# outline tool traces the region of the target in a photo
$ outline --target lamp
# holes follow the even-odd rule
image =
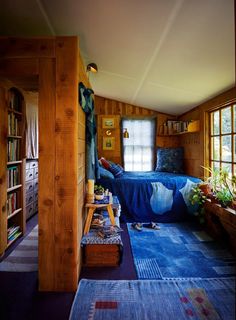
[[[89,63],[87,66],[87,72],[91,72],[90,71],[94,73],[98,72],[98,68],[96,64],[94,63]]]
[[[129,138],[129,134],[126,127],[125,129],[124,127],[123,138]]]

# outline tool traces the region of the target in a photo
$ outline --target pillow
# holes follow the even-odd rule
[[[106,159],[102,157],[99,161],[104,168],[108,170],[109,170],[110,166],[110,164]]]
[[[109,171],[113,174],[115,178],[121,177],[123,175],[124,169],[118,164],[117,164],[110,162],[110,164]]]
[[[103,167],[101,166],[99,166],[99,170],[101,178],[105,178],[114,179],[114,175],[109,171]]]
[[[163,172],[178,173],[183,173],[183,159],[184,151],[183,147],[178,147],[176,148],[158,148],[157,151],[157,165],[155,171]]]

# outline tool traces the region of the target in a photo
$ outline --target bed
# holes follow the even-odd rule
[[[123,172],[121,177],[111,179],[103,177],[97,180],[97,184],[100,184],[117,196],[120,202],[122,211],[122,216],[125,221],[150,222],[150,221],[159,222],[171,222],[184,221],[188,216],[192,208],[188,198],[189,198],[189,192],[193,186],[200,182],[200,179],[188,175],[163,172],[152,171],[150,172]]]

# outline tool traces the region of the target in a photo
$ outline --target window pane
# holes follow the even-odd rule
[[[225,161],[232,161],[232,154],[231,145],[232,147],[231,142],[231,136],[222,136],[222,160]]]
[[[217,112],[214,112],[211,114],[212,116],[211,122],[213,126],[211,132],[211,134],[215,135],[219,134],[219,111],[215,111]]]
[[[233,176],[232,175],[232,165],[229,163],[222,163],[222,169],[227,171],[229,173],[229,177]]]
[[[234,162],[236,162],[236,135],[234,135]]]
[[[220,160],[220,138],[218,137],[214,137],[210,140],[213,140],[211,141],[212,145],[212,155],[211,155],[213,160]]]
[[[230,133],[232,131],[231,126],[231,107],[226,107],[228,108],[225,108],[221,110],[222,124],[222,131],[223,135],[225,133]]]
[[[220,168],[220,163],[218,162],[212,162],[212,163],[211,167],[215,170],[219,170]]]

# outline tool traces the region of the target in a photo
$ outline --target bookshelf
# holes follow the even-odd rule
[[[5,139],[6,161],[5,186],[6,198],[5,196],[6,201],[5,206],[3,206],[5,214],[2,217],[0,226],[2,230],[0,234],[1,237],[0,242],[0,254],[22,235],[25,233],[25,192],[24,188],[25,162],[25,141],[24,137],[25,121],[25,103],[23,95],[18,89],[13,87],[14,88],[9,89],[7,93],[6,106],[6,115],[5,119],[7,123]],[[1,146],[4,141],[1,140]]]
[[[159,126],[158,136],[173,136],[190,133],[199,132],[200,128],[200,124],[199,120],[182,121],[176,120],[167,120],[166,122]]]

